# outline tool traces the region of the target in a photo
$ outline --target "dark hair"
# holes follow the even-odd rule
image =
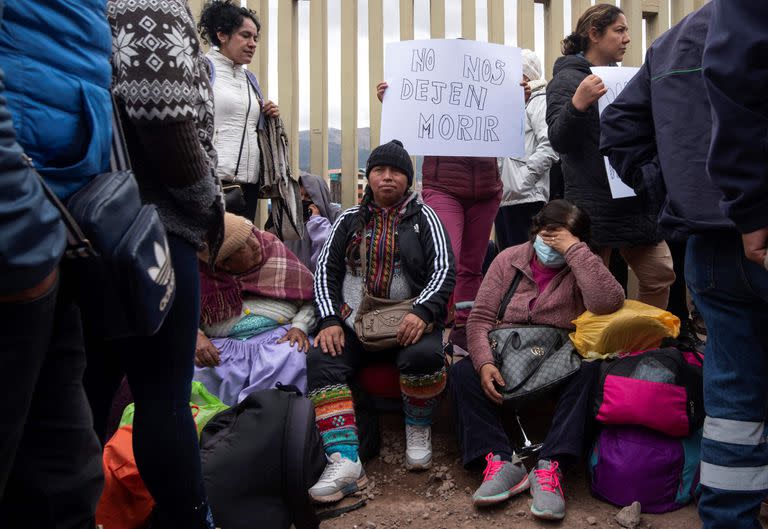
[[[609,4],[597,4],[587,9],[580,17],[573,32],[562,41],[562,53],[565,55],[573,55],[587,51],[590,42],[589,35],[590,30],[594,28],[599,35],[603,35],[606,31],[608,27],[612,25],[623,12],[620,8]]]
[[[246,17],[251,19],[254,23],[257,29],[257,41],[260,34],[261,25],[255,12],[249,9],[232,3],[232,0],[213,0],[206,5],[202,12],[198,28],[203,41],[218,46],[222,46],[217,33],[222,32],[228,35],[232,35],[243,23]]]
[[[532,242],[538,232],[546,228],[559,227],[564,227],[583,242],[592,247],[591,234],[591,222],[587,213],[577,206],[565,200],[559,199],[550,202],[536,215],[532,218],[532,226],[530,235]]]

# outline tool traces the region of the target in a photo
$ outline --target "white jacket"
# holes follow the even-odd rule
[[[549,173],[551,165],[558,160],[558,156],[551,146],[547,135],[546,112],[546,83],[542,81],[531,81],[532,94],[526,106],[526,115],[525,142],[526,156],[522,158],[516,158],[508,157],[499,159],[500,163],[500,171],[503,184],[503,193],[501,207],[532,202],[547,202],[549,198]]]
[[[214,119],[215,132],[213,141],[218,155],[217,175],[221,180],[248,183],[257,183],[259,179],[260,159],[257,130],[261,109],[259,100],[247,79],[243,67],[234,65],[234,62],[214,49],[207,54],[216,70],[215,81],[213,85],[215,110]],[[249,90],[251,103],[246,134],[243,142],[243,134],[248,106],[248,94]],[[243,145],[237,177],[234,176],[242,140]]]

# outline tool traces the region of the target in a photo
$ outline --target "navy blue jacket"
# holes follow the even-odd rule
[[[703,61],[705,85],[711,105],[714,125],[707,167],[712,180],[723,191],[722,209],[742,233],[748,233],[768,226],[768,2],[761,0],[714,0],[712,19],[706,42]]]
[[[711,3],[687,17],[656,40],[647,52],[645,63],[613,103],[602,113],[600,151],[608,157],[624,182],[635,190],[639,196],[660,209],[659,223],[666,239],[685,239],[691,233],[732,228],[732,224],[721,212],[718,206],[722,194],[706,175],[706,162],[712,125],[708,100],[705,92],[701,64],[704,44],[711,12]]]
[[[35,286],[53,271],[60,259],[65,247],[65,232],[57,210],[45,197],[38,177],[23,156],[24,152],[32,158],[35,166],[58,195],[65,198],[99,173],[108,168],[111,138],[111,101],[109,96],[111,39],[105,16],[105,0],[49,0],[45,2],[31,2],[27,0],[0,0],[0,181],[0,295],[11,294]]]

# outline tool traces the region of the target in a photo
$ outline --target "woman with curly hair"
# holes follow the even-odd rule
[[[258,185],[261,168],[261,156],[256,131],[264,127],[264,116],[279,117],[279,107],[271,101],[265,100],[255,76],[243,67],[252,61],[260,35],[261,24],[253,11],[227,0],[216,0],[209,3],[202,12],[198,28],[204,41],[209,42],[213,47],[207,55],[211,69],[211,81],[213,86],[215,107],[214,128],[214,145],[218,153],[217,174],[224,184],[236,184],[241,187],[245,201],[245,208],[233,212],[254,221],[258,201]]]

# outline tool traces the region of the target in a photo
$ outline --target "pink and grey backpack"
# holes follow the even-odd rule
[[[699,480],[701,430],[685,438],[673,438],[646,428],[631,426],[605,426],[594,443],[589,463],[592,493],[597,497],[615,505],[626,506],[638,500],[644,513],[661,513],[676,510],[688,504],[694,496]]]
[[[618,359],[604,362],[601,368],[600,378],[596,388],[593,406],[594,417],[599,423],[611,425],[639,425],[673,437],[685,437],[700,429],[704,421],[702,370],[703,357],[700,353],[684,352],[674,346],[628,354]]]

